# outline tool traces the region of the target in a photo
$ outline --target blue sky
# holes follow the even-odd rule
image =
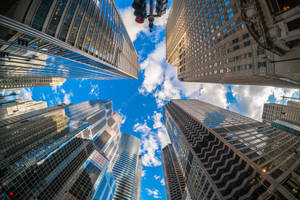
[[[177,77],[176,68],[169,65],[165,62],[165,33],[164,29],[167,21],[167,15],[155,20],[155,27],[153,33],[148,32],[148,22],[141,25],[135,23],[133,13],[131,6],[132,1],[115,0],[131,38],[134,42],[138,54],[141,67],[138,80],[115,80],[109,81],[68,79],[62,86],[54,87],[45,87],[25,89],[21,90],[21,96],[28,99],[48,101],[48,106],[56,105],[62,103],[77,103],[92,99],[108,99],[113,100],[114,110],[120,112],[125,119],[120,131],[138,136],[141,140],[141,146],[143,158],[143,171],[141,197],[142,200],[155,199],[166,199],[162,168],[161,163],[161,148],[169,142],[163,122],[162,116],[163,112],[163,105],[169,100],[173,98],[180,98],[184,99],[191,98],[203,100],[221,107],[229,109],[251,117],[260,120],[263,104],[268,101],[273,102],[281,102],[281,95],[294,96],[298,96],[298,91],[289,89],[268,87],[246,86],[236,86],[216,84],[186,83],[178,82]],[[168,7],[170,9],[171,2],[170,0]]]

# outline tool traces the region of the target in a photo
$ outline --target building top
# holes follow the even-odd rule
[[[0,36],[2,44],[7,46],[2,49],[4,57],[11,58],[4,61],[6,64],[22,57],[28,55],[24,61],[31,66],[31,70],[26,70],[26,75],[44,75],[77,78],[113,79],[120,78],[137,78],[139,69],[138,56],[119,13],[113,1],[109,0],[99,1],[73,1],[71,0],[60,2],[56,0],[49,2],[39,0],[32,3],[22,3],[6,4],[0,14],[0,23],[5,31],[1,32]],[[52,71],[49,69],[40,71],[36,69],[38,63],[43,65],[55,67]],[[52,59],[40,59],[40,55],[45,55]],[[7,70],[7,74],[14,74],[15,72]]]

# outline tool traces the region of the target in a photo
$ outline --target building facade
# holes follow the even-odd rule
[[[19,1],[13,0],[9,0],[6,4],[2,5],[0,12],[0,77],[4,78],[11,77],[53,77],[76,78],[105,79],[137,78],[139,69],[138,57],[113,0],[49,0],[45,1],[39,0],[23,0]]]
[[[5,91],[12,90],[17,90],[22,88],[33,87],[52,86],[58,86],[62,85],[65,81],[66,80],[65,78],[55,77],[13,77],[11,78],[4,78],[0,79],[0,90],[7,90]]]
[[[107,100],[94,100],[72,105],[60,105],[32,111],[2,120],[0,126],[0,155],[1,159],[0,164],[0,172],[1,188],[0,199],[64,199],[68,200],[85,199],[97,199],[110,200],[113,198],[116,187],[115,180],[110,165],[110,161],[104,153],[114,140],[110,140],[119,132],[107,131],[118,125],[117,121],[109,125],[110,119],[119,119],[119,115],[112,112],[112,102]]]
[[[286,105],[274,103],[265,103],[264,105],[262,117],[263,122],[269,124],[276,120],[283,120],[291,122],[300,124],[300,102],[292,101],[288,101]]]
[[[134,136],[128,134],[122,133],[119,145],[118,152],[113,168],[113,174],[115,178],[117,187],[115,193],[114,200],[139,200],[140,194],[140,189],[142,169],[141,163],[140,148],[140,140]]]
[[[182,173],[182,169],[178,161],[174,150],[172,146],[172,144],[169,144],[163,148],[162,151],[162,162],[164,174],[164,178],[166,187],[167,200],[182,200],[185,195],[185,186],[184,177]]]
[[[277,0],[260,2],[254,1],[239,1],[235,0],[217,1],[212,1],[174,0],[170,11],[166,29],[166,59],[168,63],[178,68],[177,72],[179,81],[234,84],[265,85],[287,87],[299,87],[300,83],[300,74],[298,54],[300,50],[300,41],[299,26],[296,26],[292,29],[285,28],[289,22],[294,20],[299,21],[300,15],[298,11],[300,7],[299,1],[293,1],[295,5],[282,15],[290,13],[289,17],[285,15],[285,20],[279,20],[277,25],[273,24],[272,17],[266,10],[269,8],[260,9],[259,4],[273,3],[276,4]],[[283,29],[276,29],[278,24],[282,25]],[[266,22],[265,17],[271,20]]]
[[[294,134],[297,136],[300,136],[300,102],[292,101],[288,101],[286,105],[274,103],[265,103],[264,106],[262,117],[263,122],[286,131],[287,132]]]
[[[0,119],[12,118],[19,115],[31,112],[36,110],[40,110],[46,108],[47,108],[47,103],[42,101],[35,101],[20,99],[15,99],[11,100],[1,99],[0,102]]]
[[[297,137],[293,135],[276,128],[227,110],[196,100],[172,100],[164,107],[164,117],[165,125],[179,162],[182,167],[186,185],[191,199],[248,199],[275,200],[273,199],[294,200],[299,199],[300,141]]]

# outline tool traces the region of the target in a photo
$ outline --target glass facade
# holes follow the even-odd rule
[[[165,106],[164,115],[165,124],[180,165],[185,178],[185,182],[191,199],[283,199],[297,199],[299,194],[292,193],[287,191],[286,187],[291,187],[290,190],[297,191],[299,182],[294,178],[296,169],[300,163],[299,154],[300,142],[297,137],[283,131],[230,111],[202,102],[195,100],[173,100]],[[289,184],[285,187],[285,180],[291,177]]]
[[[31,3],[22,3],[17,1],[13,4],[5,4],[0,14],[0,44],[1,50],[0,55],[0,67],[1,65],[0,77],[53,77],[76,78],[107,79],[137,78],[139,70],[138,57],[113,0],[56,0],[52,1],[48,0],[38,0]]]
[[[184,199],[185,191],[185,186],[184,177],[182,173],[182,169],[181,169],[179,164],[174,150],[172,146],[172,144],[168,145],[162,149],[162,161],[164,173],[164,178],[166,185],[167,200],[180,200]]]
[[[139,200],[139,196],[141,180],[142,166],[140,152],[140,140],[134,136],[128,134],[122,133],[119,145],[118,152],[115,163],[113,167],[113,172],[116,182],[116,186],[117,184],[115,195],[113,199],[116,200]]]
[[[120,134],[119,130],[111,131],[112,127],[118,129],[118,121],[121,117],[116,113],[112,113],[112,102],[108,100],[93,100],[73,105],[61,105],[50,107],[42,107],[21,112],[15,116],[6,118],[1,120],[0,129],[1,137],[0,144],[0,170],[1,188],[0,199],[100,199],[111,200],[114,194],[116,186],[112,171],[109,166],[111,162],[106,156],[104,152],[106,146],[110,146],[112,142],[118,143],[117,139]],[[109,133],[111,140],[101,136],[107,132]],[[113,123],[108,123],[113,119],[117,121]]]

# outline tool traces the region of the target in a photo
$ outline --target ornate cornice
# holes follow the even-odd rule
[[[248,30],[252,36],[261,47],[270,51],[280,56],[284,55],[287,51],[287,50],[280,47],[273,42],[280,39],[279,38],[275,36],[275,38],[270,35],[276,35],[277,32],[280,36],[280,28],[276,26],[271,29],[269,29],[266,25],[265,18],[263,14],[263,11],[258,1],[256,0],[240,0],[241,16],[242,19],[246,25]]]

